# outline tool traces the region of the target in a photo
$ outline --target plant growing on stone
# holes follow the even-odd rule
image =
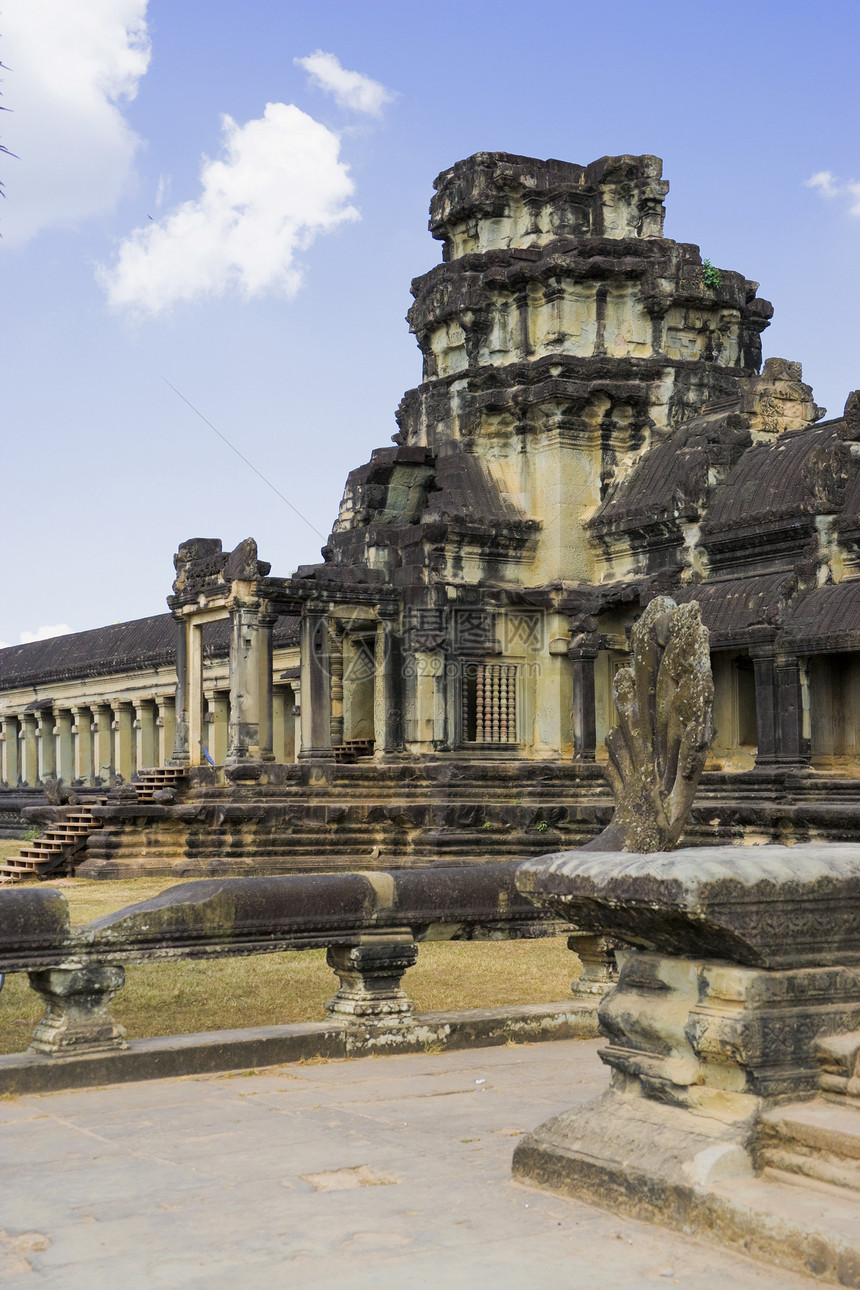
[[[705,286],[715,291],[722,287],[722,277],[720,271],[706,258],[703,263],[702,274],[702,279]]]
[[[679,606],[666,596],[652,600],[633,629],[631,666],[620,670],[614,679],[614,697],[620,720],[605,738],[609,757],[606,773],[617,805],[610,825],[583,849],[651,852],[676,847],[688,817],[708,750],[715,734],[712,722],[713,688],[707,629],[702,625],[696,601]]]

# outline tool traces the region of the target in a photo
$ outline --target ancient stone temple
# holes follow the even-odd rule
[[[711,639],[716,735],[689,832],[694,841],[854,836],[860,826],[855,787],[860,721],[860,393],[850,395],[843,416],[825,422],[797,363],[761,357],[761,337],[773,310],[743,274],[704,263],[698,247],[663,237],[665,182],[658,157],[610,156],[588,166],[481,152],[439,175],[430,209],[430,232],[442,243],[442,263],[414,282],[409,322],[423,356],[422,382],[400,402],[394,443],[351,472],[322,562],[274,577],[249,540],[229,554],[212,538],[180,545],[169,615],[124,626],[141,647],[112,655],[98,632],[0,652],[2,778],[10,799],[50,776],[83,787],[129,780],[148,765],[188,769],[178,803],[147,819],[153,857],[171,852],[154,837],[172,831],[170,845],[202,867],[240,855],[278,867],[377,851],[396,857],[515,854],[584,842],[607,820],[610,804],[600,768],[605,734],[613,723],[612,677],[627,661],[632,625],[655,595],[698,601]],[[93,863],[125,850],[106,828],[103,844],[87,844]],[[254,793],[266,806],[249,848],[247,805]],[[127,835],[135,807],[107,802],[104,811],[124,811]]]

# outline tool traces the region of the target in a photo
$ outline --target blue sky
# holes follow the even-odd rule
[[[420,377],[419,353],[404,323],[411,279],[439,261],[438,247],[425,228],[435,174],[479,149],[587,162],[608,153],[657,153],[669,181],[666,236],[697,243],[714,264],[755,278],[776,309],[764,353],[800,360],[817,398],[834,416],[860,381],[860,83],[857,76],[860,5],[849,3],[594,3],[491,4],[248,0],[241,6],[216,0],[3,0],[4,140],[18,157],[5,159],[0,254],[5,302],[3,484],[4,576],[0,641],[63,625],[78,630],[164,610],[177,543],[190,536],[220,536],[227,547],[252,534],[277,574],[314,560],[335,516],[346,473],[391,439],[398,400]],[[173,386],[238,447],[273,487],[249,470],[175,392]]]

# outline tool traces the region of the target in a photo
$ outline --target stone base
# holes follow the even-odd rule
[[[549,1120],[520,1142],[514,1154],[513,1171],[516,1180],[680,1231],[737,1246],[751,1256],[843,1286],[860,1288],[860,1198],[841,1188],[767,1169],[759,1176],[754,1175],[747,1126],[727,1124],[643,1098],[609,1092],[591,1103]]]
[[[133,1040],[121,1051],[55,1056],[31,1052],[0,1056],[0,1096],[48,1092],[74,1088],[256,1068],[306,1060],[333,1059],[408,1052],[431,1052],[566,1039],[590,1039],[597,1036],[597,1006],[567,999],[556,1004],[516,1005],[496,1008],[415,1014],[410,1025],[364,1031],[335,1020]]]

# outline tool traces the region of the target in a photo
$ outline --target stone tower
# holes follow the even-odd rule
[[[443,245],[443,263],[413,282],[409,321],[424,358],[423,384],[405,394],[398,413],[397,448],[375,452],[370,465],[351,473],[329,552],[337,562],[369,562],[413,586],[437,581],[531,585],[596,580],[586,527],[614,479],[655,442],[712,403],[738,399],[742,382],[758,373],[761,360],[760,336],[773,311],[743,274],[705,269],[697,247],[664,239],[662,162],[654,156],[608,156],[588,166],[481,152],[443,172],[435,181],[429,229]]]

